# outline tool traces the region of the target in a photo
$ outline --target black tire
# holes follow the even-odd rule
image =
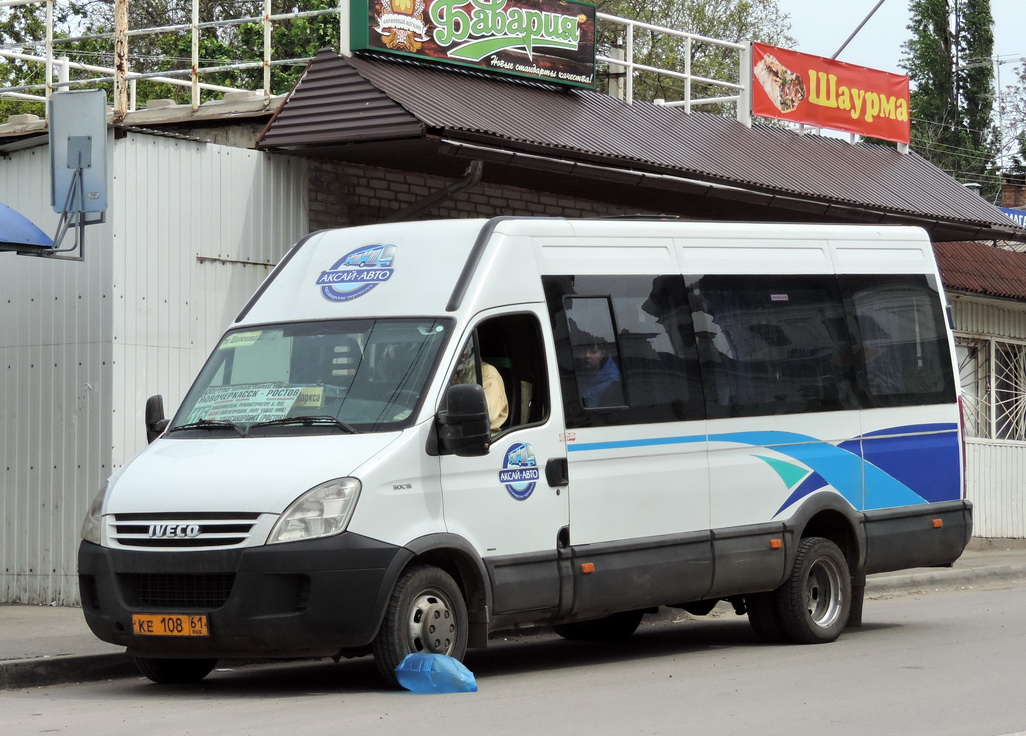
[[[132,661],[142,674],[153,682],[161,684],[188,684],[200,682],[213,670],[217,663],[217,659],[179,659],[131,657]]]
[[[614,614],[603,618],[587,621],[556,625],[552,628],[561,637],[571,640],[594,641],[614,641],[628,638],[636,631],[643,617],[643,611],[628,611]]]
[[[784,583],[775,593],[782,629],[793,642],[805,644],[826,643],[836,640],[846,626],[852,601],[850,572],[845,557],[836,544],[824,538],[810,537],[801,540],[790,575]]]
[[[468,615],[462,592],[452,577],[441,569],[427,566],[409,568],[399,579],[389,601],[382,624],[372,646],[377,667],[383,678],[391,685],[398,686],[395,669],[407,654],[418,652],[445,654],[461,661],[466,651],[468,634]]]
[[[787,642],[791,640],[781,624],[776,592],[768,592],[753,595],[745,596],[745,605],[751,627],[759,638],[764,642],[777,644]]]

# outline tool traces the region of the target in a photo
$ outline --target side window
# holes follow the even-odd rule
[[[704,418],[703,395],[692,321],[683,277],[678,275],[640,276],[551,276],[544,279],[556,348],[567,427],[639,424]]]
[[[926,276],[846,276],[841,279],[846,303],[856,330],[855,368],[865,407],[905,406],[953,402],[955,398],[953,371],[943,313],[937,288]]]
[[[624,406],[623,378],[620,367],[622,361],[616,340],[616,333],[610,301],[607,297],[566,297],[564,304],[569,326],[570,345],[574,358],[577,392],[581,406],[588,409]]]
[[[750,416],[843,410],[858,408],[852,350],[841,293],[834,276],[763,275],[759,276],[703,276],[692,286],[691,297],[706,388],[707,409],[710,417]]]
[[[492,431],[496,434],[525,425],[543,422],[549,415],[548,390],[546,379],[545,355],[541,339],[540,325],[533,314],[516,314],[488,319],[478,324],[464,345],[450,383],[479,383],[484,387],[488,405]]]

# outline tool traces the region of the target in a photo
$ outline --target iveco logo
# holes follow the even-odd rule
[[[197,537],[200,533],[200,529],[198,525],[194,524],[151,524],[149,528],[148,534],[150,538],[172,539],[173,538],[192,538]]]

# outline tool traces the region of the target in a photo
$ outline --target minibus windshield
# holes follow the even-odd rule
[[[450,320],[414,319],[361,319],[249,327],[228,332],[208,360],[167,432],[171,438],[207,437],[211,435],[233,437],[390,431],[410,426],[452,325]]]

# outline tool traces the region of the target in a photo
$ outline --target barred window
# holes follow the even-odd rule
[[[994,363],[994,426],[996,439],[1026,441],[1026,346],[1012,343],[995,342]]]
[[[990,436],[990,393],[989,389],[990,373],[990,343],[986,340],[957,336],[956,341],[956,354],[958,358],[965,434],[969,437],[986,438]]]
[[[956,339],[956,349],[958,354],[966,436],[971,437],[1015,441],[1026,441],[1026,344],[958,335]]]

